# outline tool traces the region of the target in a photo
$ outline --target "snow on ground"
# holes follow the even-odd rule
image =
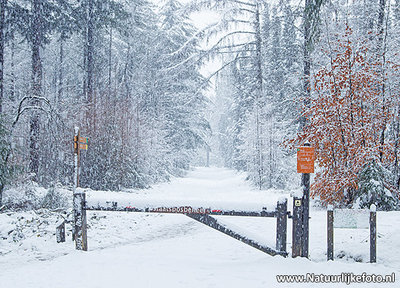
[[[246,175],[228,169],[214,168],[198,168],[186,177],[174,179],[171,183],[156,185],[152,189],[144,190],[129,190],[125,192],[114,193],[110,193],[106,191],[95,191],[87,190],[87,200],[89,206],[105,205],[106,202],[117,201],[118,205],[124,207],[128,206],[141,208],[144,207],[179,206],[190,205],[194,207],[210,207],[216,209],[223,208],[227,210],[232,209],[240,209],[250,211],[259,211],[264,207],[270,210],[274,210],[277,202],[280,197],[285,196],[283,191],[261,191],[252,189],[245,180]]]
[[[305,283],[299,284],[277,283],[276,276],[282,274],[300,274],[312,273],[332,275],[344,273],[393,274],[400,275],[400,229],[396,223],[400,223],[400,212],[378,212],[378,247],[376,264],[367,263],[369,258],[368,229],[335,229],[335,261],[326,262],[326,212],[312,208],[310,223],[310,259],[272,257],[182,215],[174,214],[155,214],[120,212],[98,212],[88,211],[88,252],[75,251],[69,230],[66,243],[57,244],[54,235],[56,224],[62,219],[61,214],[44,211],[0,214],[0,287],[34,287],[80,287],[85,288],[108,287],[237,287],[399,287],[399,279],[393,284],[315,284]],[[282,195],[289,194],[282,191],[258,191],[253,189],[244,180],[244,175],[226,169],[212,168],[198,168],[190,173],[186,178],[174,179],[171,183],[158,185],[151,190],[122,192],[107,192],[89,191],[88,199],[95,202],[108,201],[128,202],[153,205],[152,200],[158,200],[166,205],[222,205],[225,201],[232,207],[272,207]],[[272,218],[218,216],[218,220],[233,229],[242,231],[261,243],[274,247],[275,239],[276,220]],[[291,219],[288,223],[288,252],[291,248]]]

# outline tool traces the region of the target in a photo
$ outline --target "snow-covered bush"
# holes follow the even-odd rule
[[[67,195],[63,195],[58,187],[54,186],[50,188],[49,188],[47,193],[43,199],[41,204],[41,208],[55,209],[60,208],[66,208],[68,205],[68,200],[66,196]]]
[[[22,211],[35,210],[43,208],[48,209],[67,208],[69,205],[68,200],[68,195],[70,191],[65,190],[58,186],[54,186],[48,189],[42,188],[44,187],[39,187],[37,183],[31,181],[31,183],[7,189],[4,194],[4,199],[3,203],[6,209],[14,211]]]
[[[377,161],[373,160],[364,166],[360,173],[359,172],[358,183],[359,188],[357,191],[355,197],[355,202],[359,204],[360,208],[369,208],[371,204],[375,204],[380,210],[394,210],[399,208],[399,199],[396,197],[387,189],[388,185],[384,185],[386,180],[389,176],[389,172]]]
[[[4,199],[3,203],[7,209],[14,211],[39,209],[40,205],[40,197],[36,187],[32,184],[28,185],[23,185],[5,190],[4,195]]]

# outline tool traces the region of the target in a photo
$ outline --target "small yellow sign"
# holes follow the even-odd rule
[[[301,200],[295,200],[295,206],[297,207],[301,206]]]
[[[89,140],[89,138],[85,137],[79,137],[79,142],[81,143],[88,144]]]
[[[88,150],[88,145],[86,144],[79,143],[79,149],[82,150]]]
[[[88,146],[89,138],[85,137],[82,137],[74,136],[74,149],[77,149],[77,145],[79,145],[79,149],[82,150],[88,150]]]
[[[79,137],[79,142],[84,144],[88,144],[89,140],[89,138],[85,137]],[[78,136],[74,136],[74,141],[77,142],[78,142]]]

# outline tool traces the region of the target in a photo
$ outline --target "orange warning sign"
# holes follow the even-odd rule
[[[313,147],[309,147],[304,146],[297,148],[297,172],[300,173],[314,173],[314,168],[315,150]]]

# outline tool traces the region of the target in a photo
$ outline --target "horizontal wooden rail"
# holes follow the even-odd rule
[[[232,216],[238,216],[261,217],[276,217],[277,215],[276,211],[268,211],[264,210],[259,212],[253,211],[243,211],[227,210],[223,210],[207,208],[193,208],[189,206],[173,207],[142,208],[130,207],[118,207],[116,204],[111,207],[95,206],[86,206],[84,210],[95,211],[108,211],[131,212],[158,213],[187,214],[213,215]],[[288,216],[290,213],[288,211]]]

